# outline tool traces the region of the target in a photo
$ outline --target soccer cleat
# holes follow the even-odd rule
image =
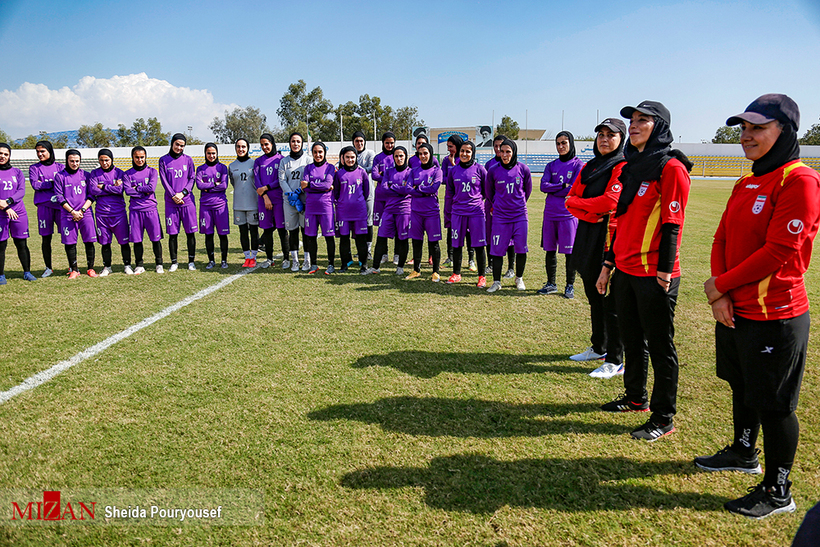
[[[762,472],[758,457],[760,450],[755,448],[752,457],[745,457],[732,449],[730,444],[712,456],[706,456],[696,457],[694,460],[695,465],[703,470],[715,472],[722,471],[738,471],[749,474],[761,474]]]
[[[6,285],[7,283],[7,281],[5,275],[0,275],[0,285]],[[70,276],[69,277],[70,279]]]
[[[349,267],[346,265],[344,265],[340,268],[339,273],[348,273],[349,271]]]
[[[257,266],[257,261],[255,258],[251,258],[249,259],[248,260],[248,266],[246,267],[253,268]]]
[[[112,269],[111,268],[106,266],[106,267],[102,268],[104,269],[100,272],[99,276],[102,277],[106,277],[112,273]]]
[[[380,264],[383,264],[387,262],[387,256],[386,254],[381,256]]]
[[[649,420],[646,423],[631,432],[631,437],[638,440],[645,440],[649,442],[653,442],[676,431],[673,423],[665,424],[657,424]]]
[[[399,256],[398,254],[394,254],[393,259],[393,264],[397,266],[398,266],[399,260]]]
[[[267,260],[265,260],[259,263],[259,266],[264,269],[266,269],[273,265],[273,261],[269,259]]]
[[[72,280],[80,277],[80,275],[79,271],[75,270],[71,270],[68,275],[68,279]]]
[[[370,272],[370,268],[364,267],[366,266],[361,266],[360,269],[359,274],[362,275],[368,275]]]
[[[162,264],[156,266],[156,273],[159,274],[164,274],[164,268]],[[173,265],[172,266],[173,268]]]
[[[243,268],[247,268],[249,263],[250,259],[246,258],[243,263],[242,266]]]
[[[400,276],[404,275],[404,268],[402,267],[397,267],[395,274],[395,275]]]
[[[92,278],[96,278],[99,277],[99,276],[96,271],[92,268],[91,268],[87,270],[87,275]]]
[[[36,277],[28,271],[26,272],[24,272],[23,277],[24,280],[31,281],[36,281]]]
[[[223,269],[227,269],[229,267],[227,261],[222,261],[221,264],[221,268]]]
[[[486,286],[486,277],[484,276],[479,276],[478,281],[476,286],[479,288],[485,288]]]
[[[46,278],[52,275],[53,274],[53,270],[49,268],[46,268],[41,276],[41,278]]]
[[[313,274],[318,272],[318,266],[312,265],[308,268],[307,273],[308,274]]]
[[[488,294],[489,293],[493,293],[501,289],[501,282],[499,281],[493,281],[492,285],[487,289]]]
[[[453,262],[452,261],[451,257],[448,256],[442,263],[442,266],[451,266]]]
[[[554,294],[558,292],[556,284],[552,283],[545,283],[542,288],[537,290],[536,293],[540,295],[549,295]]]
[[[410,280],[414,279],[419,278],[421,277],[421,273],[418,271],[413,270],[410,274],[405,277],[405,280]]]
[[[407,261],[406,261],[405,265],[408,266],[412,266],[414,265],[414,261],[415,260],[411,259]]]
[[[194,262],[189,262],[188,265],[188,270],[191,271],[196,271],[197,269]]]
[[[574,289],[573,285],[569,284],[565,286],[564,297],[567,299],[574,299]]]
[[[281,264],[281,268],[286,270],[286,269],[290,268],[291,264],[290,260],[283,260],[283,262]]]
[[[178,267],[178,263],[173,261],[169,269],[169,272],[173,272],[177,271]],[[157,273],[162,273],[158,271]]]
[[[468,265],[468,267],[469,271],[473,272],[477,272],[478,269],[476,264],[474,260],[469,260]]]
[[[624,375],[624,365],[606,362],[588,374],[594,378],[608,379],[618,375]]]
[[[637,402],[633,401],[627,397],[626,393],[623,393],[620,397],[601,406],[601,410],[608,412],[647,412],[649,408],[649,404],[645,401],[641,402]]]
[[[310,258],[306,255],[301,269],[305,272],[310,272],[312,266],[310,260]]]
[[[428,264],[431,265],[433,264],[433,259],[431,255],[428,259]]]
[[[526,290],[526,287],[523,281],[523,277],[516,277],[515,280],[515,285],[517,289],[517,290],[522,291]]]
[[[757,520],[779,513],[793,512],[797,509],[790,492],[791,481],[787,481],[785,496],[781,497],[777,496],[778,487],[767,487],[762,483],[748,489],[748,494],[740,498],[725,503],[724,507],[727,511]]]
[[[124,266],[124,273],[127,275],[134,275],[135,272],[130,264]]]
[[[487,276],[492,275],[492,268],[491,266],[487,266],[485,269],[484,275]]]
[[[326,275],[330,275],[336,272],[335,267],[333,264],[329,265],[324,273]]]
[[[297,272],[301,269],[300,268],[298,260],[294,260],[292,263],[291,267],[291,271],[293,272]]]
[[[434,272],[431,276],[431,281],[437,283],[440,281],[440,274],[436,272]]]
[[[605,358],[606,354],[599,354],[594,351],[592,347],[589,347],[581,353],[570,356],[569,359],[575,361],[588,361],[597,360]]]
[[[142,266],[137,266],[134,270],[134,275],[139,275],[146,272],[145,268]]]
[[[507,271],[503,276],[503,278],[510,279],[515,277],[515,271],[511,268],[507,270]]]
[[[360,272],[362,275],[379,274],[380,274],[380,268],[369,267]]]
[[[454,273],[448,278],[447,283],[451,284],[460,282],[462,281],[462,277],[460,274],[456,274]]]
[[[215,266],[215,262],[213,261],[209,261],[206,266],[206,270],[210,270],[214,268]]]

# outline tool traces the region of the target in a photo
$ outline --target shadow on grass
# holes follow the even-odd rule
[[[642,462],[624,458],[528,459],[512,461],[498,461],[483,455],[467,454],[433,458],[427,467],[380,467],[355,471],[344,475],[340,481],[341,486],[352,489],[385,489],[415,487],[424,489],[424,503],[433,508],[490,515],[503,506],[542,508],[573,512],[596,511],[620,511],[635,507],[670,510],[679,507],[701,510],[716,510],[728,499],[707,493],[671,492],[636,483],[635,479],[667,475],[686,475],[694,472],[690,461]]]
[[[502,402],[473,399],[423,398],[405,396],[380,399],[372,403],[343,404],[326,407],[309,413],[308,418],[321,421],[348,420],[377,424],[385,430],[412,435],[493,438],[504,437],[533,437],[551,434],[586,434],[621,435],[633,429],[639,424],[624,425],[555,418],[579,413],[600,412],[599,405],[590,403],[572,404],[513,404]]]
[[[567,362],[568,355],[523,355],[496,353],[468,353],[416,351],[411,350],[364,356],[352,364],[353,368],[382,367],[389,367],[420,378],[432,378],[442,373],[511,374],[550,373],[563,374],[582,374],[590,372],[594,368],[591,364]],[[538,363],[562,363],[557,365],[536,364]]]

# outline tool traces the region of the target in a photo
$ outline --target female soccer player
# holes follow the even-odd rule
[[[515,283],[518,290],[526,290],[523,278],[526,263],[528,222],[527,203],[532,191],[531,172],[527,166],[517,162],[517,146],[513,140],[505,139],[500,148],[501,161],[488,171],[485,186],[485,195],[493,210],[491,245],[493,284],[486,290],[491,293],[501,289],[501,275],[504,255],[512,241],[516,255],[515,260]]]
[[[464,241],[469,232],[470,237],[469,242],[475,249],[478,260],[478,269],[481,273],[478,279],[477,287],[482,288],[486,286],[484,248],[486,244],[484,206],[484,185],[486,177],[486,169],[475,161],[475,144],[468,140],[460,146],[460,162],[449,170],[446,179],[447,193],[452,196],[451,207],[452,214],[451,225],[451,236],[453,252],[453,272],[447,283],[456,283],[461,281],[461,271]]]
[[[651,411],[650,419],[631,433],[632,438],[653,441],[674,431],[673,418],[675,414],[678,379],[678,360],[674,342],[674,313],[680,280],[679,248],[684,216],[690,185],[689,170],[692,164],[681,151],[671,149],[670,113],[662,103],[644,100],[638,107],[623,107],[620,115],[630,120],[629,137],[625,155],[627,160],[619,180],[623,186],[616,209],[617,227],[610,231],[609,239],[612,243],[606,255],[597,284],[599,293],[604,295],[613,268],[617,267],[618,275],[612,278],[620,334],[625,348],[624,395],[600,407],[606,412]],[[647,404],[648,357],[654,370],[654,384],[651,399]]]
[[[348,272],[348,264],[352,262],[350,240],[351,232],[355,239],[358,256],[361,260],[360,272],[365,272],[367,268],[367,227],[368,209],[367,205],[370,194],[370,185],[366,170],[358,165],[356,149],[352,146],[347,146],[340,151],[341,167],[335,174],[333,184],[333,200],[336,212],[336,223],[340,241],[341,273]]]
[[[411,188],[409,192],[411,199],[411,210],[410,237],[413,241],[413,262],[414,271],[407,276],[408,280],[421,277],[420,264],[424,235],[427,234],[429,249],[433,264],[433,271],[431,279],[434,283],[440,281],[439,271],[441,251],[438,243],[441,239],[441,223],[438,196],[438,191],[442,181],[441,167],[434,166],[433,149],[430,144],[422,144],[419,153],[420,164],[415,169],[411,169]]]
[[[283,196],[283,208],[285,220],[285,227],[289,234],[290,261],[283,261],[283,270],[287,267],[285,262],[289,262],[292,272],[299,272],[299,260],[298,256],[299,244],[299,229],[304,230],[305,222],[304,211],[305,197],[300,186],[304,169],[309,164],[309,158],[303,152],[303,137],[297,132],[290,134],[289,141],[290,153],[280,161],[278,173],[279,183]],[[310,261],[306,258],[301,270],[306,271],[310,270]]]
[[[795,511],[790,478],[799,438],[799,425],[795,412],[806,362],[810,323],[808,299],[803,277],[809,266],[813,243],[820,221],[820,175],[800,161],[798,144],[799,112],[797,104],[785,94],[767,94],[756,99],[742,113],[727,119],[727,126],[741,125],[741,141],[746,157],[753,161],[752,170],[735,184],[716,232],[711,255],[712,276],[703,285],[716,322],[716,368],[718,377],[728,382],[732,392],[733,442],[714,455],[695,458],[696,465],[710,471],[737,470],[749,473],[761,473],[755,444],[762,425],[765,443],[765,474],[761,483],[750,489],[748,494],[725,504],[727,511],[758,519],[778,513]]]
[[[240,231],[240,241],[245,259],[243,267],[255,267],[259,244],[258,237],[258,196],[253,171],[254,165],[249,156],[249,142],[243,138],[239,138],[235,143],[236,159],[228,166],[229,180],[234,189],[233,196],[233,202],[234,224],[238,226]]]
[[[132,168],[125,172],[125,192],[129,197],[129,207],[130,241],[134,244],[135,274],[141,274],[145,272],[143,261],[144,252],[143,239],[143,233],[146,232],[152,244],[156,267],[156,272],[160,274],[164,273],[163,265],[161,240],[163,236],[155,192],[159,175],[156,170],[148,166],[146,162],[146,150],[141,146],[136,146],[131,150]]]
[[[228,205],[226,193],[230,175],[227,167],[218,160],[218,149],[216,143],[207,143],[204,148],[205,156],[205,163],[196,169],[196,186],[201,191],[199,216],[200,230],[205,236],[205,244],[208,257],[208,263],[205,269],[213,269],[215,265],[215,255],[214,234],[215,228],[219,237],[221,256],[221,265],[223,269],[228,267],[227,259],[228,251],[228,235],[230,231],[230,222],[227,209]]]
[[[394,164],[392,155],[395,145],[395,134],[387,130],[382,136],[382,151],[374,157],[371,175],[375,188],[374,197],[373,218],[372,225],[376,227],[380,226],[381,217],[385,204],[385,200],[384,189],[382,184],[383,176],[387,168]],[[374,262],[373,265],[376,269],[380,266]],[[381,261],[387,261],[386,254]],[[372,241],[372,233],[368,236]]]
[[[54,198],[53,186],[55,175],[66,167],[61,163],[55,161],[54,152],[51,142],[43,140],[36,143],[35,149],[39,162],[29,166],[29,180],[34,192],[34,204],[37,208],[38,232],[42,239],[42,251],[45,267],[42,277],[48,277],[53,273],[52,262],[52,249],[51,244],[55,224],[59,233],[60,229],[61,208]]]
[[[195,180],[195,168],[192,159],[183,153],[187,140],[184,134],[178,133],[171,138],[171,147],[169,153],[160,158],[158,171],[160,182],[165,190],[165,211],[166,227],[169,237],[169,252],[172,263],[168,271],[173,272],[177,270],[178,235],[181,225],[187,237],[188,265],[188,270],[196,270],[195,259],[197,224],[196,206],[194,197],[192,192]]]
[[[36,278],[30,273],[30,254],[27,244],[27,240],[29,236],[27,212],[23,200],[25,193],[25,178],[20,169],[12,167],[10,162],[11,152],[10,146],[5,143],[0,143],[0,285],[6,285],[5,269],[5,258],[7,243],[10,235],[13,239],[23,271],[23,279],[34,282]]]
[[[124,172],[113,165],[113,153],[105,147],[98,152],[98,160],[100,167],[92,171],[89,175],[89,186],[91,195],[95,196],[95,208],[98,240],[101,245],[101,251],[104,267],[99,276],[104,277],[112,273],[112,255],[111,244],[115,235],[120,246],[124,267],[124,272],[131,276],[134,272],[131,265],[131,254],[128,219],[124,197]]]
[[[306,195],[305,212],[305,246],[306,260],[310,262],[308,273],[316,273],[318,269],[318,249],[317,240],[320,226],[326,243],[329,264],[324,275],[332,275],[335,271],[335,222],[333,204],[333,183],[336,172],[335,167],[326,161],[327,146],[323,143],[318,141],[312,145],[311,150],[314,162],[306,166],[302,175],[301,186]]]
[[[618,328],[614,297],[611,292],[605,295],[599,294],[596,285],[604,255],[609,224],[615,224],[613,213],[616,207],[622,186],[619,177],[625,163],[623,148],[627,132],[624,122],[616,118],[606,118],[595,128],[596,136],[593,149],[595,157],[582,168],[580,176],[571,187],[565,206],[579,220],[571,255],[572,267],[580,273],[590,309],[591,325],[591,346],[582,352],[569,357],[574,361],[591,361],[606,359],[601,365],[589,374],[593,377],[606,379],[623,373],[623,349]]]
[[[448,156],[443,159],[441,164],[443,181],[446,183],[449,170],[460,162],[459,156],[463,141],[459,135],[451,135],[447,141]],[[452,196],[446,186],[443,212],[444,222],[444,227],[447,231],[447,257],[443,263],[444,267],[452,264],[453,256],[451,219],[452,211]],[[474,259],[474,250],[472,246],[468,244],[469,264],[468,266],[471,271],[476,271]],[[471,234],[467,234],[468,239]]]
[[[260,144],[263,154],[254,161],[253,173],[258,200],[259,225],[263,230],[262,240],[268,260],[260,264],[264,269],[273,264],[273,232],[275,228],[278,232],[284,260],[283,268],[291,267],[287,260],[289,253],[288,233],[285,228],[283,202],[283,198],[278,179],[278,169],[282,156],[277,150],[273,135],[266,133],[260,137]],[[288,262],[286,266],[284,262]]]
[[[487,172],[501,161],[501,144],[508,138],[503,135],[497,135],[492,142],[494,157],[487,161],[484,166]],[[507,249],[507,271],[504,275],[504,278],[513,278],[515,275],[514,265],[515,257],[514,247],[511,243]],[[485,233],[489,236],[492,232],[492,204],[485,201],[486,228]],[[484,274],[489,276],[492,272],[491,243],[489,237],[486,249],[489,265]]]
[[[412,171],[409,167],[407,150],[402,146],[397,146],[394,151],[393,156],[394,164],[385,171],[383,180],[386,198],[382,221],[380,225],[374,254],[373,265],[366,273],[380,273],[381,258],[387,253],[387,239],[393,239],[398,242],[396,248],[399,258],[397,266],[396,275],[403,275],[408,251],[408,247],[411,207]]]
[[[546,194],[542,228],[542,247],[545,251],[547,283],[536,293],[546,295],[558,293],[556,281],[557,260],[556,251],[565,255],[566,269],[566,283],[563,295],[569,299],[574,298],[574,287],[575,271],[571,263],[571,257],[578,221],[567,209],[565,202],[567,196],[584,163],[576,155],[573,135],[567,131],[561,131],[556,137],[555,142],[559,157],[546,165],[540,184],[541,191]]]
[[[92,198],[88,188],[89,182],[89,174],[80,168],[81,156],[79,150],[71,149],[66,152],[66,167],[55,176],[54,191],[57,201],[63,209],[63,214],[61,218],[61,240],[65,247],[69,265],[69,279],[76,279],[80,276],[77,264],[76,247],[79,233],[84,243],[87,261],[87,276],[92,277],[99,277],[94,269],[96,233],[93,211],[91,210]]]

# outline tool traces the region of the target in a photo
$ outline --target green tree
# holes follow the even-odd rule
[[[43,140],[51,142],[53,148],[58,149],[68,148],[68,137],[65,135],[55,138],[50,137],[45,131],[40,131],[38,135],[36,136],[32,134],[23,139],[18,145],[12,145],[13,148],[24,149],[33,149],[36,147],[36,143]]]
[[[319,86],[308,92],[306,84],[301,78],[297,83],[291,84],[280,100],[280,107],[277,112],[284,130],[288,133],[298,130],[299,127],[310,128],[310,134],[313,140],[331,140],[338,137],[338,121],[334,121],[335,115],[332,103],[324,98],[322,90]],[[302,134],[307,138],[307,132]]]
[[[89,148],[98,148],[110,146],[115,141],[111,131],[105,129],[102,124],[98,122],[94,126],[83,125],[78,129],[77,142],[79,146]]]
[[[518,123],[514,121],[511,117],[505,115],[502,118],[500,123],[496,126],[496,135],[503,135],[515,141],[518,138],[520,129]]]
[[[13,145],[11,136],[1,129],[0,130],[0,142],[8,143],[11,147],[12,143]]]
[[[243,109],[237,107],[231,112],[225,111],[224,120],[216,116],[208,127],[214,134],[218,142],[225,143],[234,143],[240,138],[245,138],[252,142],[256,141],[262,133],[270,132],[266,117],[260,110],[252,106],[249,106]]]
[[[731,127],[723,126],[718,128],[712,141],[715,144],[735,144],[740,143],[741,128],[739,126]]]
[[[116,134],[116,138],[117,146],[125,147],[132,146],[158,146],[167,145],[170,138],[170,132],[163,132],[161,124],[156,117],[150,117],[147,122],[142,117],[135,120],[129,129],[124,124],[119,124]]]
[[[820,124],[813,124],[799,140],[799,143],[803,145],[820,145]]]

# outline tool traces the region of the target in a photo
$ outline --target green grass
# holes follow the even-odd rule
[[[691,458],[721,449],[731,436],[729,389],[714,376],[713,319],[702,294],[711,239],[732,183],[694,181],[682,244],[683,277],[677,309],[676,338],[681,364],[677,433],[650,445],[631,440],[627,434],[647,416],[604,414],[597,407],[623,389],[620,378],[602,382],[586,375],[595,365],[565,360],[589,344],[588,308],[579,289],[575,301],[533,294],[544,281],[543,252],[538,248],[542,200],[537,192],[531,201],[530,259],[525,277],[530,290],[521,295],[509,282],[494,296],[474,288],[475,273],[457,286],[430,283],[428,266],[421,281],[405,282],[385,269],[380,276],[290,274],[277,267],[252,273],[143,330],[45,384],[0,406],[0,489],[144,488],[247,488],[265,491],[265,523],[253,527],[0,526],[0,545],[698,545],[787,545],[820,490],[817,343],[811,343],[800,405],[801,441],[793,474],[798,512],[755,522],[726,513],[721,504],[744,493],[756,479],[739,473],[711,474],[696,471]],[[12,245],[7,254],[8,285],[1,288],[7,316],[0,330],[0,391],[224,278],[223,270],[125,276],[69,281],[62,275],[31,283],[21,281]],[[806,276],[811,299],[817,303],[820,278],[814,266]],[[233,274],[241,261],[237,233],[231,235]],[[37,235],[30,240],[35,273],[42,269]],[[66,264],[60,244],[54,243],[55,265]],[[122,272],[116,247],[115,270]]]

